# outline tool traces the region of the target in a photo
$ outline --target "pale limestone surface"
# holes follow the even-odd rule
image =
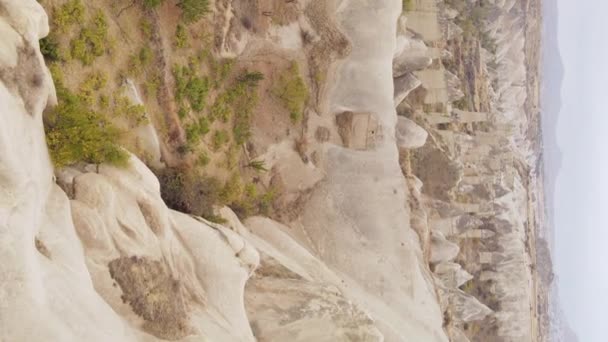
[[[422,147],[426,142],[428,136],[428,132],[427,132],[413,121],[405,117],[399,115],[396,127],[396,138],[398,147],[407,149],[416,148]]]

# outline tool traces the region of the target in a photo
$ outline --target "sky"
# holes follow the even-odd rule
[[[557,0],[559,12],[557,37],[565,70],[561,91],[562,107],[557,127],[557,143],[562,152],[562,165],[557,177],[554,199],[555,245],[555,263],[562,305],[568,320],[582,342],[608,342],[608,336],[608,32],[608,2],[604,0]]]

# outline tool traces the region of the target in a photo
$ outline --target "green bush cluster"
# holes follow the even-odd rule
[[[56,39],[54,35],[51,34],[44,38],[40,40],[40,50],[46,61],[49,62],[57,61],[61,59],[61,55],[59,51],[59,44]]]
[[[257,160],[253,160],[246,166],[258,172],[266,172],[269,170],[265,167],[265,163],[263,161]]]
[[[191,66],[174,66],[173,71],[175,82],[175,97],[176,101],[183,105],[184,100],[188,100],[191,109],[197,112],[201,112],[205,108],[206,100],[209,90],[209,81],[207,77],[203,77],[196,75]]]
[[[182,24],[178,24],[176,29],[175,40],[175,46],[178,48],[184,48],[188,46],[188,36],[185,28]]]
[[[153,72],[152,74],[147,76],[145,83],[145,93],[148,98],[153,99],[151,98],[156,98],[161,84],[161,80],[160,76],[157,72]]]
[[[187,125],[185,130],[186,132],[186,137],[189,145],[193,145],[197,144],[203,136],[210,132],[210,124],[206,117],[202,117],[197,122]]]
[[[209,12],[209,0],[179,0],[178,5],[182,10],[182,19],[187,23],[192,23],[197,21]]]
[[[274,198],[274,192],[260,194],[254,184],[244,184],[238,173],[233,174],[224,184],[216,178],[197,174],[190,171],[168,168],[156,171],[161,187],[161,195],[166,204],[172,209],[202,217],[215,222],[222,222],[223,220],[214,214],[213,206],[222,206],[227,205],[234,208],[236,213],[242,217],[260,213],[267,213]]]
[[[95,94],[105,87],[107,83],[107,79],[103,73],[99,72],[92,72],[87,78],[84,82],[80,85],[78,94],[80,98],[90,106],[93,106],[94,98]]]
[[[203,167],[208,165],[210,161],[210,159],[207,153],[205,152],[203,152],[198,156],[197,161],[197,165],[201,166]]]
[[[142,105],[134,104],[129,98],[122,96],[116,96],[115,103],[113,110],[114,116],[125,118],[131,127],[136,127],[144,124],[148,122],[148,119],[146,115],[145,107]]]
[[[276,192],[272,189],[268,191],[260,192],[255,184],[250,183],[243,186],[239,197],[230,203],[227,203],[236,214],[241,218],[245,218],[254,215],[262,215],[266,216],[270,215],[272,209],[272,205],[276,197]]]
[[[140,22],[139,25],[140,30],[143,36],[143,37],[146,41],[151,39],[152,37],[152,23],[145,17],[143,17]]]
[[[289,68],[280,75],[279,81],[275,87],[274,92],[282,101],[284,105],[289,112],[291,120],[295,123],[301,120],[302,114],[309,95],[308,89],[303,79],[301,78],[299,68],[297,62],[292,62]]]
[[[235,63],[235,59],[226,58],[219,60],[214,59],[212,56],[209,56],[208,61],[211,71],[211,75],[213,82],[213,87],[217,89],[225,82],[231,73]]]
[[[242,218],[257,214],[269,215],[277,193],[272,189],[268,191],[258,191],[258,186],[251,183],[245,184],[238,173],[233,174],[224,184],[216,178],[198,174],[180,169],[169,168],[156,171],[161,187],[161,195],[166,204],[172,209],[202,217],[215,222],[222,223],[222,219],[214,214],[214,206],[229,206]],[[208,163],[208,159],[204,153],[199,159],[204,164]]]
[[[93,23],[87,27],[82,29],[78,37],[71,42],[71,56],[76,59],[80,60],[84,65],[89,65],[98,57],[102,56],[107,51],[108,31],[108,24],[102,11],[97,11],[93,19]]]
[[[84,21],[84,16],[85,10],[84,6],[80,0],[70,0],[62,5],[59,9],[55,10],[53,14],[53,23],[57,31],[63,32],[71,26],[71,25],[81,23]]]
[[[154,60],[154,52],[148,45],[144,45],[146,46],[141,47],[139,51],[131,55],[128,60],[128,64],[127,73],[134,77],[139,76],[150,69],[149,67]],[[153,76],[148,78],[152,81]]]
[[[60,83],[56,83],[58,105],[49,112],[45,119],[46,139],[53,162],[56,167],[61,167],[82,161],[96,164],[107,163],[119,166],[126,165],[129,155],[117,145],[121,132],[99,113],[93,110],[88,102],[80,96],[71,92]]]
[[[153,9],[154,8],[158,7],[162,2],[162,0],[142,0],[142,3],[145,8]]]
[[[245,72],[235,80],[233,84],[223,91],[217,98],[210,110],[210,117],[212,120],[219,119],[224,122],[228,121],[230,117],[234,115],[233,132],[234,139],[236,144],[240,145],[246,142],[250,136],[250,119],[258,100],[257,89],[258,83],[264,79],[264,75],[256,71],[251,72]]]
[[[213,206],[221,204],[220,195],[223,187],[221,183],[217,178],[202,176],[178,169],[168,168],[156,171],[161,187],[161,196],[165,203],[172,209],[193,215],[200,216],[215,222],[222,222],[214,213]]]
[[[213,149],[217,151],[218,150],[227,143],[229,142],[230,138],[227,131],[223,130],[219,130],[214,133],[212,141],[212,145]]]

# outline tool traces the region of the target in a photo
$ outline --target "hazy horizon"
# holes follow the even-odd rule
[[[555,264],[562,305],[569,322],[581,341],[588,342],[608,342],[608,326],[605,321],[608,304],[608,274],[601,265],[608,255],[605,244],[608,240],[608,231],[604,226],[608,219],[608,211],[604,203],[608,203],[608,161],[602,148],[607,142],[604,131],[608,124],[605,106],[606,91],[603,86],[608,75],[608,68],[605,64],[608,52],[604,34],[608,33],[608,25],[603,15],[608,6],[593,0],[557,0],[559,11],[557,36],[565,71],[561,91],[562,104],[556,129],[557,143],[561,152],[561,167],[557,176],[554,193],[553,221],[555,225]],[[544,98],[545,102],[558,101],[558,98]],[[546,59],[559,58],[559,56],[546,56]],[[546,75],[552,70],[545,70]]]

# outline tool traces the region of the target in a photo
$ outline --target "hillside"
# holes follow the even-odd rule
[[[0,29],[4,33],[0,58],[0,102],[4,125],[0,126],[0,255],[4,260],[0,269],[0,340],[5,341],[438,341],[548,341],[549,290],[554,278],[546,239],[540,107],[541,7],[538,1],[392,0],[268,0],[242,1],[170,0],[96,1],[74,0],[0,0]]]

